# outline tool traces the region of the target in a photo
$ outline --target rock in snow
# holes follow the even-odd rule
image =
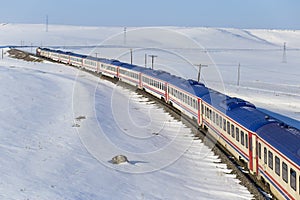
[[[113,164],[118,164],[126,162],[128,162],[128,160],[126,156],[122,155],[118,155],[114,157],[113,157],[111,161]]]

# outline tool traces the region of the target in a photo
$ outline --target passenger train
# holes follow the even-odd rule
[[[231,97],[209,88],[199,82],[189,79],[187,80],[164,71],[151,69],[129,64],[115,60],[94,57],[45,48],[37,48],[36,55],[55,61],[74,66],[120,80],[147,92],[173,106],[184,114],[192,119],[203,129],[214,138],[237,159],[244,162],[248,168],[251,174],[268,186],[270,190],[277,199],[285,199],[300,200],[300,131],[281,122],[260,111],[252,104],[242,99]]]

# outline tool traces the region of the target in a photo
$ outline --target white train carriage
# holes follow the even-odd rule
[[[257,130],[258,135],[259,135],[256,142],[257,146],[257,172],[258,178],[267,184],[272,192],[277,198],[282,199],[289,199],[293,200],[300,199],[300,175],[299,160],[300,154],[299,131],[278,122],[274,121],[273,123],[269,123]],[[269,137],[271,133],[272,137]],[[267,119],[270,121],[271,119]]]
[[[256,173],[256,155],[255,157],[256,147],[255,143],[256,139],[256,135],[254,130],[261,125],[260,119],[264,117],[261,113],[256,110],[254,105],[250,103],[240,99],[230,97],[212,90],[208,94],[202,97],[203,102],[202,106],[203,112],[202,114],[203,118],[203,124],[204,128],[208,130],[212,136],[236,158],[244,162],[252,174]],[[258,114],[256,116],[252,114]],[[254,119],[257,117],[258,120]],[[249,119],[251,120],[244,120]]]
[[[83,61],[86,57],[86,56],[78,54],[72,53],[70,53],[70,60],[69,64],[77,67],[82,67],[83,65]]]
[[[70,56],[68,52],[63,52],[60,54],[59,61],[60,62],[66,64],[70,64]]]
[[[133,86],[139,87],[140,85],[140,79],[141,73],[136,71],[131,70],[124,66],[120,66],[119,71],[119,77],[120,81],[122,81],[127,83]]]
[[[163,81],[158,78],[154,78],[153,76],[158,77],[161,72],[154,72],[156,74],[152,74],[152,76],[151,77],[148,73],[148,71],[145,71],[147,74],[142,73],[141,78],[141,87],[147,92],[160,99],[162,99],[166,100],[167,96],[167,87],[166,82]],[[150,72],[152,73],[154,71]]]
[[[99,72],[99,62],[95,59],[91,57],[86,57],[88,58],[83,59],[83,68],[90,71],[95,72]]]
[[[101,62],[99,63],[100,65],[99,70],[101,74],[102,74],[109,77],[114,78],[118,78],[119,76],[119,67],[115,65],[109,63],[105,63]]]

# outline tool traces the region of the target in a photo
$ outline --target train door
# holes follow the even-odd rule
[[[202,117],[201,112],[202,114],[201,107],[201,101],[199,97],[197,100],[198,114],[198,125],[201,125],[202,123]]]
[[[248,132],[249,149],[249,169],[251,173],[255,172],[256,168],[256,145],[253,145],[253,141],[254,143],[256,142],[255,135],[254,135],[250,132]],[[255,156],[254,154],[255,152]]]
[[[139,88],[142,89],[142,73],[140,73],[138,74],[139,78]]]
[[[116,78],[119,78],[119,67],[116,67]]]
[[[168,87],[168,85],[166,81],[164,84],[165,97],[165,101],[168,102],[169,100]]]

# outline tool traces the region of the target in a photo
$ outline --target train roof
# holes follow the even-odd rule
[[[181,89],[186,91],[195,96],[202,98],[202,96],[206,95],[209,91],[209,90],[204,84],[194,80],[190,79],[185,79],[174,75],[170,75],[170,78],[169,83],[174,86]]]
[[[268,143],[290,159],[299,166],[300,164],[300,131],[297,129],[289,126],[283,123],[277,122],[275,119],[273,123],[266,124],[257,130],[257,134]]]
[[[250,130],[254,132],[259,128],[264,125],[268,123],[270,123],[266,118],[266,114],[256,109],[255,105],[244,100],[239,98],[233,97],[231,97],[211,89],[209,89],[209,93],[202,97],[203,102],[204,101],[229,117],[235,121],[249,130]]]

